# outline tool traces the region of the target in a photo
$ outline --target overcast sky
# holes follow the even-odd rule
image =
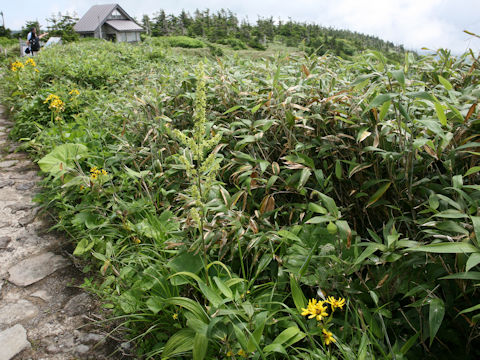
[[[418,50],[423,47],[434,49],[442,47],[451,49],[456,53],[462,53],[471,47],[477,53],[480,49],[480,39],[465,34],[462,30],[468,30],[480,35],[480,0],[292,0],[243,0],[239,1],[219,0],[165,0],[161,1],[149,0],[119,0],[120,6],[131,15],[140,20],[143,14],[152,15],[161,9],[176,15],[183,9],[191,13],[197,8],[201,10],[208,8],[214,11],[223,8],[232,10],[241,19],[248,17],[249,21],[253,22],[259,17],[270,17],[300,21],[311,22],[340,29],[346,29],[380,37],[398,44],[402,44],[408,49]],[[82,0],[59,1],[55,0],[1,0],[0,9],[4,15],[6,27],[15,30],[19,29],[28,21],[37,19],[45,30],[47,23],[45,19],[56,13],[76,13],[80,18],[94,4],[112,3],[108,1]]]

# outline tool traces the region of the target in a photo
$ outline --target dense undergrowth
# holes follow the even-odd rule
[[[3,99],[16,123],[10,136],[22,141],[45,173],[44,190],[37,198],[45,210],[55,215],[57,229],[65,230],[75,242],[75,255],[84,258],[97,275],[86,280],[86,286],[99,295],[136,345],[136,357],[153,358],[350,359],[479,358],[480,212],[479,159],[479,61],[472,53],[456,58],[442,50],[433,56],[415,59],[407,54],[403,64],[389,64],[381,54],[369,51],[349,61],[329,56],[278,55],[254,60],[237,55],[213,59],[187,52],[179,53],[154,44],[132,45],[95,42],[64,45],[43,50],[33,63],[5,67],[2,84]]]

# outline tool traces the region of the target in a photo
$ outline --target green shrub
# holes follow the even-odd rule
[[[228,45],[233,48],[231,49],[238,50],[244,50],[248,48],[247,46],[242,40],[234,38],[226,38],[228,39],[223,39],[219,41],[219,43],[224,45]]]
[[[479,315],[478,293],[480,266],[480,199],[478,155],[479,110],[477,104],[480,72],[469,54],[454,58],[444,49],[429,57],[406,56],[403,64],[391,63],[379,52],[368,52],[346,60],[327,54],[322,57],[292,54],[251,60],[238,53],[218,59],[192,55],[195,51],[165,49],[161,39],[150,39],[137,46],[105,42],[72,44],[40,52],[35,66],[4,70],[2,85],[5,100],[16,121],[11,137],[22,139],[46,176],[37,200],[57,218],[54,228],[66,230],[75,242],[75,253],[97,277],[85,283],[123,323],[128,338],[134,339],[137,358],[184,358],[209,359],[246,356],[256,359],[383,359],[452,358],[479,359]],[[53,93],[65,103],[61,110],[44,102]],[[201,61],[204,73],[196,71]]]

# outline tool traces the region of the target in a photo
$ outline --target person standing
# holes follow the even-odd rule
[[[25,51],[33,56],[34,56],[34,53],[39,51],[40,49],[40,39],[49,33],[45,33],[39,36],[37,35],[36,28],[34,27],[33,26],[27,36],[27,44],[29,51],[30,52]]]

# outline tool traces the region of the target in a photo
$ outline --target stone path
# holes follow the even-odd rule
[[[24,153],[16,152],[16,145],[7,140],[7,134],[13,124],[5,119],[4,110],[0,105],[0,360],[20,360],[49,359],[54,360],[87,359],[120,359],[120,354],[109,356],[114,349],[104,336],[93,331],[87,316],[95,307],[95,301],[78,287],[82,282],[82,276],[72,263],[64,249],[68,244],[61,236],[46,232],[48,227],[37,214],[38,210],[32,200],[37,190],[37,168]]]

